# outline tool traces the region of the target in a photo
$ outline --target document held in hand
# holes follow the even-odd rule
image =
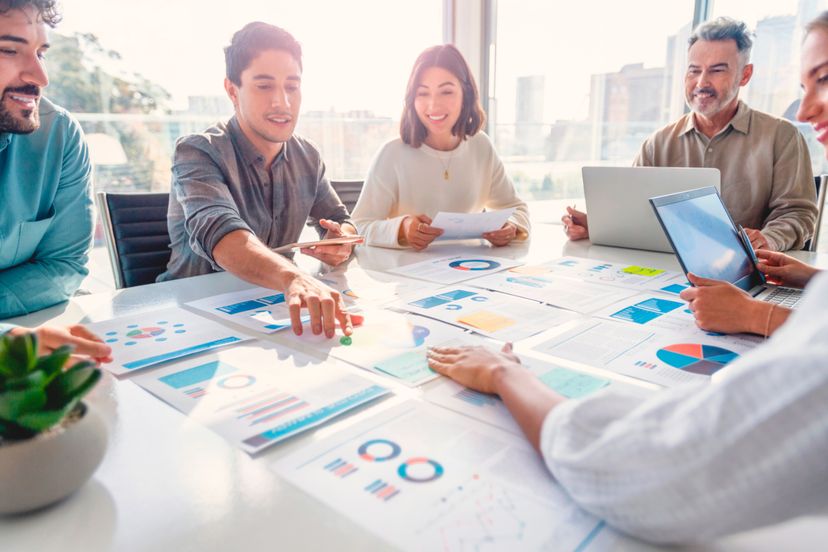
[[[434,217],[431,227],[443,229],[444,233],[437,239],[467,239],[480,238],[482,234],[500,229],[514,212],[516,208],[511,208],[495,211],[487,211],[479,213],[464,213],[440,212]]]

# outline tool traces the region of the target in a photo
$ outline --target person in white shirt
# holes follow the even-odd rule
[[[398,248],[408,246],[421,251],[442,234],[442,230],[431,226],[432,218],[440,211],[471,213],[515,207],[516,211],[501,229],[481,235],[495,246],[504,246],[516,239],[527,239],[530,227],[527,205],[519,198],[489,137],[482,131],[485,115],[480,104],[478,90],[468,65],[455,46],[447,44],[428,48],[417,58],[408,82],[399,138],[386,143],[376,155],[368,172],[362,192],[352,214],[352,219],[368,245]]]
[[[508,344],[501,353],[475,347],[431,348],[428,363],[436,371],[474,389],[499,395],[542,456],[549,470],[577,503],[622,531],[647,540],[664,543],[704,541],[828,508],[828,372],[825,365],[828,351],[828,274],[792,263],[789,277],[809,281],[800,305],[769,341],[718,372],[710,383],[690,384],[664,390],[646,399],[609,389],[580,400],[567,400],[547,388],[521,365]],[[828,11],[808,26],[802,52],[802,83],[805,93],[797,118],[812,123],[828,152]]]

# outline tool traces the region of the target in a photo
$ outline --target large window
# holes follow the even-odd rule
[[[180,135],[200,131],[233,113],[223,89],[224,68],[223,47],[229,43],[232,33],[250,21],[263,20],[286,28],[304,45],[303,104],[297,132],[319,144],[331,178],[363,178],[373,154],[383,142],[396,136],[408,73],[418,53],[425,47],[442,42],[442,0],[419,0],[415,2],[389,2],[382,0],[323,1],[239,0],[232,3],[194,0],[62,0],[64,20],[52,36],[53,47],[47,59],[51,82],[46,94],[77,116],[88,136],[98,190],[121,191],[167,190],[170,182],[170,160],[175,141]]]
[[[622,2],[587,0],[567,4],[566,11],[557,3],[540,0],[496,3],[494,100],[490,100],[490,114],[495,142],[517,186],[524,196],[538,198],[566,198],[582,196],[580,168],[585,165],[630,164],[645,137],[682,113],[684,108],[682,85],[685,47],[693,16],[693,1],[633,0]]]
[[[696,6],[692,0],[629,0],[622,2],[587,0],[567,5],[565,12],[558,4],[542,0],[490,1],[494,18],[494,97],[490,99],[490,131],[513,179],[524,196],[539,199],[582,197],[581,167],[585,165],[630,165],[644,139],[653,131],[685,113],[683,85],[687,45]],[[756,33],[753,57],[755,72],[751,83],[740,94],[753,107],[793,121],[799,101],[799,49],[803,24],[828,7],[828,0],[711,0],[699,3],[700,7],[709,6],[709,18],[725,15],[744,20]],[[798,126],[809,141],[815,173],[828,173],[828,163],[808,124]]]
[[[742,98],[754,108],[788,119],[797,124],[808,142],[815,174],[828,173],[828,166],[823,147],[816,141],[814,132],[810,125],[797,123],[795,119],[800,100],[800,48],[804,25],[828,7],[828,0],[714,0],[711,17],[728,16],[744,20],[755,33],[752,61],[754,65],[754,76],[742,93]]]

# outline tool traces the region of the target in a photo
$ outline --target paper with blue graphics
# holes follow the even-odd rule
[[[437,240],[460,239],[470,239],[481,238],[483,234],[501,229],[514,212],[515,208],[493,211],[487,211],[476,213],[439,212],[434,218],[431,224],[432,227],[444,230],[443,234]]]
[[[512,296],[469,287],[452,286],[420,295],[413,295],[393,303],[393,307],[438,320],[473,331],[482,335],[503,341],[519,341],[580,316],[575,313]]]
[[[612,531],[605,523],[579,508],[554,479],[526,439],[437,406],[409,400],[312,443],[271,464],[273,470],[293,484],[387,542],[386,548],[451,552],[478,550],[553,550],[586,551],[596,540],[607,538]]]
[[[328,338],[324,335],[314,335],[308,330],[300,336],[287,332],[279,337],[298,349],[304,350],[313,349],[323,356],[330,356],[350,363],[360,368],[394,378],[410,386],[417,386],[438,377],[427,365],[427,347],[436,345],[477,344],[480,337],[470,335],[461,329],[429,318],[377,308],[367,308],[359,312],[364,321],[355,327],[351,336],[344,336],[338,327],[334,338]]]
[[[290,349],[260,342],[255,346],[243,346],[142,374],[131,380],[197,422],[209,428],[251,454],[319,425],[337,416],[389,393],[388,389],[360,376],[341,369],[329,360],[320,360]]]
[[[603,285],[588,281],[579,281],[558,276],[552,273],[539,275],[523,274],[519,272],[520,268],[512,269],[481,277],[469,282],[470,285],[541,302],[581,313],[586,314],[636,294],[633,290],[613,286]]]
[[[647,329],[657,329],[690,335],[695,334],[698,330],[694,316],[687,303],[676,296],[654,294],[639,294],[615,303],[595,312],[594,316],[600,318],[623,322]]]
[[[251,337],[180,308],[175,307],[156,311],[123,317],[86,325],[91,331],[102,338],[112,349],[113,362],[101,366],[116,375],[122,375],[177,359],[245,341]]]
[[[519,436],[525,435],[500,398],[494,395],[485,394],[465,387],[449,379],[445,379],[438,384],[430,387],[424,392],[424,397],[427,401],[471,417]],[[521,359],[523,366],[535,375],[545,385],[557,393],[569,399],[580,399],[610,385],[610,380],[582,372],[561,367],[536,358],[524,355]]]
[[[506,258],[471,254],[467,255],[457,255],[430,259],[398,267],[387,271],[387,272],[440,284],[449,285],[491,274],[520,265],[521,262]]]
[[[291,327],[289,311],[283,293],[270,289],[257,287],[241,291],[218,295],[186,303],[190,307],[249,328],[259,332],[269,334]],[[303,322],[308,320],[306,313],[303,317]]]

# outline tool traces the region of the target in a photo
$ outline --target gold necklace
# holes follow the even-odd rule
[[[453,154],[456,148],[451,151],[447,163],[443,163],[442,158],[438,157],[444,169],[443,176],[444,180],[448,181],[450,177],[449,169],[453,156]]]

